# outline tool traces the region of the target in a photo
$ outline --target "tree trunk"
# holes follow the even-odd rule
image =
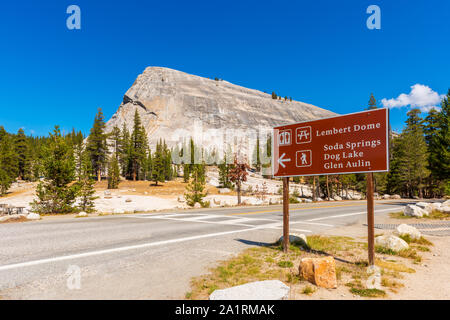
[[[241,188],[240,181],[238,181],[237,184],[237,191],[238,201],[238,205],[242,204],[241,203]]]
[[[97,177],[99,183],[101,180],[101,171],[99,168],[97,171]]]
[[[313,180],[313,184],[312,193],[313,201],[316,201],[316,178],[314,175]]]
[[[327,195],[327,199],[329,202],[330,198],[329,183],[328,175],[326,177],[326,181]]]

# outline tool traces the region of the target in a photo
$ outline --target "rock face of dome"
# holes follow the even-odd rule
[[[226,81],[209,79],[162,67],[148,67],[136,80],[132,86],[125,94],[122,103],[117,111],[107,123],[107,131],[111,131],[114,126],[122,128],[124,122],[130,131],[132,129],[135,110],[139,112],[144,126],[148,134],[149,143],[153,147],[160,138],[164,139],[169,147],[175,146],[193,137],[197,144],[207,149],[221,149],[226,145],[239,146],[241,152],[249,152],[254,145],[258,133],[262,144],[270,129],[275,126],[333,116],[336,113],[305,103],[272,99],[270,94],[232,84]]]

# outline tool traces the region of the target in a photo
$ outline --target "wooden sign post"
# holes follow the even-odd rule
[[[273,176],[283,178],[283,222],[284,250],[288,251],[289,243],[289,177],[296,176],[306,176],[360,173],[367,173],[367,207],[369,264],[374,265],[374,209],[373,186],[373,172],[385,172],[389,170],[388,138],[389,122],[389,114],[387,109],[375,109],[346,115],[311,121],[275,127],[273,138],[272,164]]]
[[[371,173],[367,173],[366,181],[367,187],[366,197],[367,199],[367,214],[368,236],[368,260],[369,266],[374,266],[374,205],[373,182],[373,173],[369,172]]]
[[[285,253],[288,251],[290,242],[289,239],[289,179],[290,178],[287,177],[283,178],[283,250]]]

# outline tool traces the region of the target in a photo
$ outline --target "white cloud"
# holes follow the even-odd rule
[[[411,87],[411,91],[409,94],[401,93],[397,98],[389,99],[382,99],[382,103],[384,107],[391,108],[398,108],[407,106],[411,106],[413,108],[420,108],[422,112],[426,112],[433,108],[439,109],[438,105],[439,106],[444,95],[440,95],[429,87],[425,85],[420,84],[416,84]]]

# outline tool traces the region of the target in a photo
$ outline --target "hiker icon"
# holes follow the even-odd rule
[[[296,166],[299,167],[307,167],[311,166],[312,162],[312,151],[310,150],[302,150],[296,152]]]
[[[306,153],[302,153],[301,156],[301,161],[302,165],[306,165],[307,164]]]

